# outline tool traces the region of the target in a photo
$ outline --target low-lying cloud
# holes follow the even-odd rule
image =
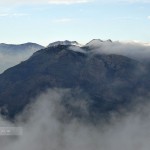
[[[30,56],[32,56],[33,53],[43,48],[45,48],[37,44],[31,43],[19,44],[21,45],[7,44],[1,43],[0,46],[0,73],[1,73],[8,69],[9,68],[14,66],[22,62],[23,61],[27,60]]]
[[[34,150],[88,150],[99,150],[97,149],[106,150],[148,150],[150,146],[149,139],[150,141],[150,113],[148,109],[148,106],[144,106],[145,109],[139,107],[138,111],[135,111],[131,113],[127,113],[125,116],[112,118],[110,124],[97,124],[99,125],[86,124],[77,120],[72,119],[70,122],[61,122],[58,118],[58,116],[62,116],[62,119],[65,118],[63,113],[65,109],[59,104],[64,94],[69,94],[69,90],[63,89],[52,89],[37,98],[37,102],[28,107],[24,113],[19,117],[15,124],[18,126],[22,126],[23,130],[23,135],[15,139],[4,137],[0,137],[1,139],[5,138],[5,140],[0,140],[1,150],[14,150],[18,149],[27,150],[25,149]],[[0,119],[0,124],[5,123],[5,126],[10,126],[15,125],[7,121]],[[145,114],[143,118],[144,112]]]
[[[14,150],[18,149],[27,150],[25,149],[34,150],[98,150],[98,149],[103,150],[149,150],[150,144],[149,142],[150,138],[150,113],[149,109],[150,103],[142,106],[137,106],[136,110],[134,110],[130,113],[126,112],[123,116],[119,116],[115,115],[111,118],[109,123],[103,122],[105,123],[100,122],[100,123],[96,125],[89,123],[73,118],[70,121],[66,120],[66,112],[64,107],[61,103],[63,97],[65,96],[70,105],[74,107],[79,108],[80,112],[87,114],[88,108],[87,99],[79,98],[75,101],[74,97],[71,97],[70,90],[68,89],[51,89],[42,94],[34,100],[32,104],[27,107],[24,112],[17,117],[15,122],[13,123],[1,117],[0,120],[0,126],[6,127],[21,126],[23,129],[23,134],[18,137],[0,136],[0,140],[1,150]],[[99,48],[95,48],[94,53],[100,53],[111,54],[113,53],[123,55],[140,60],[142,60],[150,58],[150,46],[138,43],[104,42]],[[17,63],[28,57],[32,53],[15,55],[5,54],[0,53],[1,61],[0,65],[4,65],[4,69],[13,64],[13,63]],[[73,46],[69,48],[74,51],[81,52],[85,52],[82,48]]]
[[[126,56],[131,58],[134,59],[141,61],[149,61],[150,57],[150,44],[148,43],[132,42],[116,42],[118,41],[114,42],[104,41],[105,42],[97,43],[99,44],[93,46],[92,49],[93,49],[92,51],[93,53],[108,54],[116,54]]]
[[[0,73],[2,73],[7,69],[12,67],[18,64],[23,61],[27,60],[34,52],[35,51],[30,50],[32,51],[28,51],[15,53],[11,52],[13,53],[5,52],[7,53],[3,52],[0,51]]]

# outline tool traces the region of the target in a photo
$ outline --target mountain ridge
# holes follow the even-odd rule
[[[149,80],[148,80],[150,72],[143,73],[140,69],[141,68],[147,67],[137,61],[124,56],[113,54],[108,55],[104,54],[97,54],[83,53],[78,51],[74,51],[70,50],[70,46],[66,45],[59,45],[55,47],[49,47],[40,50],[34,53],[32,57],[25,61],[7,70],[2,74],[0,76],[0,101],[1,113],[6,116],[10,118],[14,118],[18,113],[22,112],[27,105],[37,96],[41,93],[50,88],[58,88],[71,89],[73,94],[74,92],[79,94],[74,96],[75,100],[80,96],[86,95],[89,99],[88,103],[90,104],[88,109],[89,113],[89,116],[85,116],[81,112],[77,112],[78,108],[74,108],[68,103],[67,99],[62,100],[62,104],[66,109],[67,112],[71,112],[74,117],[88,118],[86,119],[99,120],[103,116],[112,112],[117,112],[122,109],[128,108],[133,101],[135,96],[142,96],[147,94],[150,88]],[[81,92],[76,92],[76,89],[80,89]],[[67,113],[68,116],[71,113]]]
[[[27,43],[19,44],[10,44],[0,43],[0,51],[3,52],[15,52],[13,53],[17,52],[21,52],[29,50],[35,51],[41,49],[45,47],[38,44],[30,42]]]
[[[58,41],[50,43],[47,47],[57,47],[59,45],[64,45],[73,46],[71,45],[77,46],[81,46],[81,44],[80,44],[76,41],[72,41],[66,40],[64,41]]]

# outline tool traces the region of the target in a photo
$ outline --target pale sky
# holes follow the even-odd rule
[[[104,40],[108,39],[125,41],[132,40],[150,42],[150,0],[89,0],[0,0],[0,43],[16,43],[16,44],[28,42],[35,42],[41,44],[45,46],[54,41],[61,40],[75,40],[81,43],[85,43],[93,39],[100,39]]]

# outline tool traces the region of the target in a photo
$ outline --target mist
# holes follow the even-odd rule
[[[0,53],[0,73],[4,72],[5,70],[18,64],[22,61],[26,60],[30,55],[31,54],[23,54],[25,55],[21,54],[13,55],[8,54],[4,54]]]
[[[42,94],[35,99],[37,100],[33,100],[33,103],[29,105],[22,114],[17,117],[14,123],[7,121],[1,117],[0,124],[10,127],[11,126],[21,126],[23,129],[23,134],[17,138],[13,139],[8,136],[1,136],[0,138],[5,140],[0,140],[1,150],[14,150],[18,149],[27,150],[25,149],[34,150],[78,150],[76,149],[85,150],[98,150],[96,149],[105,150],[148,150],[150,146],[149,139],[150,141],[150,118],[149,105],[144,106],[140,106],[135,110],[122,116],[115,115],[111,118],[109,123],[100,123],[96,125],[90,123],[86,123],[80,120],[73,118],[69,121],[65,121],[65,109],[60,103],[63,97],[71,92],[69,89],[49,89],[48,91]],[[63,119],[63,122],[60,120]]]
[[[10,68],[22,62],[23,61],[27,60],[30,56],[32,56],[33,53],[40,49],[41,48],[32,47],[34,48],[30,47],[26,48],[26,49],[20,46],[20,50],[19,52],[18,50],[19,44],[17,48],[17,45],[15,49],[12,45],[12,51],[11,48],[8,48],[8,51],[5,47],[4,51],[1,47],[0,52],[0,74],[2,73],[9,68]],[[21,51],[22,49],[25,51]]]
[[[150,57],[150,45],[149,43],[145,43],[135,42],[134,41],[130,42],[122,42],[116,41],[112,42],[108,41],[103,41],[105,42],[98,43],[98,45],[93,45],[92,49],[92,53],[109,54],[116,54],[121,55],[132,58],[133,59],[135,59],[139,61],[145,61],[145,62],[149,61]]]
[[[132,111],[119,115],[114,113],[110,117],[108,122],[100,121],[96,124],[89,121],[89,123],[82,118],[79,119],[72,116],[71,112],[66,111],[66,108],[62,105],[62,101],[66,98],[68,103],[73,107],[78,108],[79,112],[85,114],[82,116],[88,116],[90,113],[88,109],[89,102],[90,102],[89,97],[85,96],[74,98],[71,93],[72,91],[69,89],[50,89],[33,99],[32,99],[30,104],[26,108],[23,113],[19,114],[16,118],[14,122],[9,121],[1,116],[0,119],[0,127],[21,127],[23,131],[22,135],[17,136],[17,137],[5,136],[0,135],[0,144],[1,150],[14,150],[18,149],[27,150],[25,149],[34,150],[99,150],[149,150],[150,144],[150,110],[149,112],[150,105],[149,103],[136,105]],[[91,51],[86,51],[81,47],[71,46],[69,49],[77,52],[86,53],[115,54],[122,55],[141,61],[144,61],[150,59],[150,46],[138,43],[104,42],[100,47],[95,49]],[[28,53],[14,54],[16,55],[0,53],[0,72],[2,72],[8,68],[13,66],[25,60],[31,56],[32,52]],[[80,93],[83,91],[79,91],[79,95],[85,95]],[[150,101],[146,97],[146,101]],[[144,72],[141,69],[140,72]],[[138,99],[137,97],[134,99]]]

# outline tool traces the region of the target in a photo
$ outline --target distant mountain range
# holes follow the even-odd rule
[[[45,47],[35,43],[27,43],[15,45],[16,44],[10,44],[0,43],[0,52],[6,53],[10,53],[14,54],[15,53],[19,53],[27,51],[31,51],[34,52],[43,48]]]
[[[5,70],[18,64],[22,61],[23,61],[29,58],[32,54],[38,50],[43,49],[41,48],[45,48],[43,46],[33,43],[28,43],[16,45],[14,44],[9,44],[1,43],[0,46],[0,73],[4,72]]]
[[[149,96],[150,84],[150,69],[148,65],[135,60],[122,55],[112,54],[107,54],[95,53],[92,48],[99,46],[102,41],[98,40],[93,40],[87,44],[82,46],[76,42],[67,41],[51,43],[47,48],[40,47],[43,48],[36,52],[27,60],[7,70],[0,75],[0,105],[2,114],[10,118],[14,118],[19,113],[38,95],[50,88],[56,88],[71,89],[74,100],[70,103],[67,99],[64,98],[61,103],[66,109],[67,114],[71,115],[71,117],[76,117],[89,119],[93,121],[101,119],[103,116],[107,116],[114,112],[119,112],[132,109],[135,104],[139,103],[143,96],[143,100]],[[81,109],[70,104],[79,100],[79,96],[81,101],[81,99],[85,99],[88,106],[88,114],[84,114]],[[109,40],[104,42],[110,43],[113,41]]]

